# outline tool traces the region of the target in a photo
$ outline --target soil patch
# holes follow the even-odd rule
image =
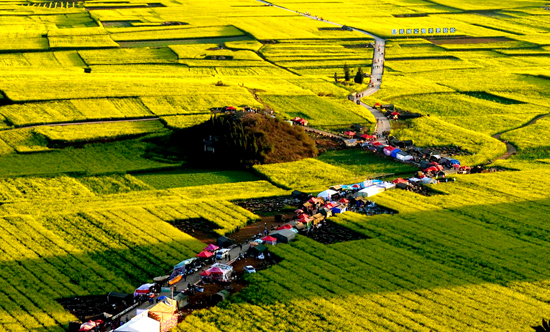
[[[115,315],[125,310],[130,305],[134,302],[128,303],[119,302],[117,303],[109,303],[108,300],[107,295],[91,295],[89,296],[82,296],[59,299],[56,301],[63,306],[68,311],[82,321],[95,320],[104,313]]]
[[[131,27],[134,25],[131,23],[139,23],[142,21],[136,20],[124,20],[126,21],[120,20],[122,21],[103,21],[101,22],[103,26],[108,27]]]
[[[474,44],[493,43],[513,41],[514,40],[504,37],[467,37],[451,38],[429,37],[424,38],[429,41],[434,45],[455,44]]]
[[[205,243],[215,243],[218,236],[214,231],[215,229],[219,228],[219,226],[203,218],[193,218],[195,219],[178,220],[170,222],[173,226],[197,239]]]
[[[274,212],[276,214],[292,213],[301,203],[299,199],[294,198],[290,196],[283,196],[279,197],[275,197],[256,199],[252,199],[240,201],[235,201],[236,204],[254,213],[261,215],[269,215],[273,216]]]
[[[323,222],[322,226],[318,228],[314,228],[306,235],[316,241],[325,244],[330,244],[342,242],[349,241],[364,239],[369,239],[370,237],[364,235],[356,232],[346,227],[327,220],[328,221]]]

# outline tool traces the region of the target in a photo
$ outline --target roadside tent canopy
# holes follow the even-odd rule
[[[145,332],[160,331],[160,322],[154,319],[145,316],[141,316],[131,320],[118,328],[114,331],[123,332]]]
[[[210,276],[211,273],[207,270],[203,271],[198,275],[203,276]]]
[[[293,231],[289,230],[278,230],[280,231],[275,231],[270,234],[271,236],[276,238],[279,242],[286,243],[287,243],[295,239],[296,235]]]
[[[197,253],[197,257],[206,258],[210,257],[214,255],[215,254],[209,251],[204,251],[204,250],[198,254]]]
[[[330,200],[330,199],[332,196],[333,195],[338,193],[339,192],[332,190],[328,189],[318,194],[317,197],[322,197],[325,201]]]
[[[234,241],[224,236],[222,236],[217,239],[217,243],[216,243],[219,247],[226,248],[230,246],[234,243]]]
[[[264,241],[266,241],[264,242],[268,244],[275,245],[277,241],[277,239],[275,237],[269,236],[267,236],[261,239]]]
[[[210,244],[202,250],[207,251],[213,251],[219,249],[219,247],[218,246],[213,244]]]
[[[190,258],[183,261],[174,266],[174,269],[182,268],[188,265],[190,265],[197,261],[198,261],[198,259],[194,257],[192,258]]]
[[[408,183],[408,181],[402,178],[398,178],[394,180],[391,182],[395,184],[404,183]]]
[[[355,136],[356,134],[356,133],[352,131],[348,131],[344,133],[345,135],[350,136]]]
[[[285,224],[281,226],[280,225],[277,229],[276,227],[276,230],[288,229],[290,229],[293,227],[289,224]]]
[[[256,246],[250,247],[248,251],[250,255],[257,257],[258,256],[262,253],[267,250],[267,247],[265,245],[261,244]]]

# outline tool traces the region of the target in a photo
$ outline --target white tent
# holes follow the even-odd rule
[[[339,192],[329,189],[318,194],[317,197],[321,197],[326,200],[324,201],[330,200],[331,196],[338,193]]]
[[[376,185],[372,185],[361,190],[356,193],[356,197],[370,197],[375,195],[385,190],[385,189]]]
[[[424,177],[423,179],[422,177],[422,183],[425,184],[434,184],[437,182],[433,179],[428,177]]]
[[[410,155],[400,152],[396,154],[396,159],[400,160],[401,161],[409,161],[414,160],[414,157]]]
[[[125,332],[155,332],[160,331],[160,322],[146,316],[140,316],[142,317],[137,317],[131,320],[125,324],[114,330],[116,331]]]

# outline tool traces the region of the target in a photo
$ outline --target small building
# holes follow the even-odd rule
[[[248,250],[248,255],[253,257],[257,257],[266,251],[267,251],[267,247],[265,245],[261,244],[255,246],[251,246]]]
[[[221,236],[217,239],[216,244],[216,245],[222,248],[227,248],[235,243],[234,242],[234,241],[224,236]]]

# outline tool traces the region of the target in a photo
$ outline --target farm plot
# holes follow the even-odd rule
[[[134,137],[150,133],[158,133],[167,131],[162,123],[158,121],[144,121],[104,123],[61,126],[41,127],[34,129],[35,132],[44,136],[50,142],[54,144],[68,144],[98,141],[108,139],[122,139]]]
[[[258,176],[246,171],[213,171],[186,169],[184,170],[173,170],[161,172],[137,174],[134,177],[152,186],[157,189],[162,189],[197,186],[226,183],[240,182],[255,181],[260,180]]]
[[[67,148],[50,152],[26,155],[12,154],[0,156],[0,176],[7,176],[52,175],[64,173],[97,174],[170,168],[179,165],[150,160],[142,157],[148,144],[134,140],[125,140],[127,141],[100,144],[100,143],[87,145],[83,148]]]
[[[545,191],[548,186],[531,191],[531,183],[516,187],[518,180],[539,173],[532,172],[473,175],[461,178],[452,186],[446,187],[449,194],[428,198],[394,191],[374,198],[378,203],[398,209],[400,214],[369,217],[347,212],[331,220],[375,239],[342,243],[326,246],[301,236],[294,244],[276,246],[269,249],[284,259],[281,263],[253,276],[250,287],[221,307],[195,313],[179,326],[179,331],[189,331],[196,327],[225,330],[229,321],[240,329],[252,329],[261,325],[277,329],[284,325],[286,330],[337,330],[354,331],[365,328],[376,330],[439,330],[444,331],[467,330],[472,326],[484,330],[510,330],[527,331],[548,308],[548,273],[540,267],[540,246],[549,246],[543,218],[532,219],[539,209],[548,210],[550,206]],[[315,318],[305,321],[301,318],[305,314]],[[356,309],[367,305],[371,310]],[[509,188],[518,188],[510,194]]]
[[[498,157],[506,152],[506,146],[497,140],[478,132],[453,125],[434,117],[424,117],[413,120],[411,128],[403,128],[391,132],[400,139],[405,140],[410,139],[414,141],[415,145],[423,147],[428,146],[452,145],[456,146],[475,154],[468,156],[461,156],[461,163],[468,165],[476,165]]]
[[[136,64],[172,63],[174,63],[177,59],[176,55],[168,48],[131,48],[129,49],[123,49],[83,51],[79,51],[79,54],[88,66],[99,65]]]
[[[234,26],[226,25],[228,26],[196,27],[185,27],[187,26],[173,27],[168,29],[164,28],[127,28],[121,31],[118,29],[116,30],[121,32],[112,33],[110,36],[115,41],[130,41],[153,40],[180,39],[207,38],[237,36],[243,35],[243,32]]]
[[[394,103],[397,106],[412,112],[424,112],[431,115],[436,115],[440,118],[449,123],[482,133],[489,134],[493,134],[507,130],[516,127],[521,123],[525,123],[536,115],[541,113],[541,108],[532,105],[520,103],[516,101],[507,99],[502,99],[497,96],[493,96],[494,101],[482,99],[484,97],[489,98],[492,96],[479,92],[479,99],[474,92],[469,95],[461,94],[440,94],[418,95],[402,97],[389,101]]]
[[[524,152],[540,150],[548,150],[550,147],[550,118],[547,116],[540,119],[535,123],[522,128],[507,132],[502,135],[501,138],[511,142],[519,151]]]
[[[289,118],[300,117],[307,119],[312,126],[337,126],[348,127],[354,123],[360,123],[375,122],[372,114],[363,108],[346,100],[327,97],[307,96],[263,95],[260,98],[273,109]]]
[[[72,49],[79,48],[97,48],[114,47],[118,47],[118,44],[113,41],[108,35],[92,35],[88,36],[78,35],[73,36],[49,36],[48,39],[50,48],[68,48]]]
[[[0,50],[5,51],[17,51],[22,52],[26,51],[47,50],[49,47],[47,39],[39,36],[34,37],[17,34],[13,35],[7,34],[9,35],[0,36]]]
[[[58,176],[60,177],[46,178],[29,177],[21,178],[2,178],[0,181],[0,202],[36,199],[56,197],[57,199],[68,198],[93,196],[92,192],[78,181],[72,178],[65,176]]]
[[[8,105],[0,107],[0,114],[4,115],[9,122],[17,126],[37,124],[56,123],[117,118],[126,118],[154,116],[138,99],[130,98],[117,98],[115,99],[76,99],[68,101],[43,102]]]

